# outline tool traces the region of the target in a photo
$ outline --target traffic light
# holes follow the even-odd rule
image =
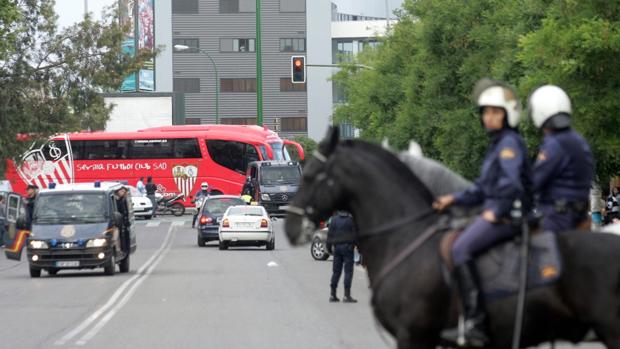
[[[291,79],[292,83],[306,83],[306,73],[305,56],[291,56]]]

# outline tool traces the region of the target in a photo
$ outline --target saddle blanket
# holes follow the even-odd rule
[[[518,293],[519,283],[520,255],[520,244],[514,241],[508,241],[493,248],[478,257],[476,262],[482,290],[487,300],[509,296]],[[544,286],[554,283],[560,277],[562,270],[561,258],[555,234],[551,232],[545,232],[532,235],[530,242],[530,247],[528,265],[528,289]]]

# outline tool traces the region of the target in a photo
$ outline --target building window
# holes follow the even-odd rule
[[[306,50],[306,39],[304,38],[281,38],[280,41],[280,52],[305,52]]]
[[[344,87],[340,84],[334,81],[332,83],[332,89],[333,103],[336,104],[343,104],[347,102],[346,94],[345,91]]]
[[[257,118],[222,118],[221,120],[221,124],[232,125],[256,125],[257,123]]]
[[[308,89],[306,83],[292,83],[291,78],[289,77],[287,78],[280,78],[280,91],[283,92],[304,92]]]
[[[306,12],[306,0],[280,0],[280,12]]]
[[[242,39],[236,39],[224,38],[220,40],[220,52],[255,52],[255,39],[246,38]]]
[[[196,93],[200,92],[200,78],[174,78],[173,81],[173,92]]]
[[[284,132],[303,132],[307,131],[307,117],[284,117],[280,119],[281,125],[281,130]]]
[[[256,8],[256,4],[255,0],[220,0],[220,13],[236,13],[255,12]]]
[[[199,118],[186,118],[185,120],[185,124],[188,125],[200,125],[201,123],[201,119]]]
[[[198,0],[172,0],[172,14],[199,14],[199,9]]]
[[[188,50],[178,51],[174,51],[172,52],[179,53],[195,53],[195,50],[192,50],[192,48],[197,49],[199,48],[199,39],[197,38],[177,38],[173,39],[173,47],[176,45],[184,45],[189,47],[190,49]]]
[[[221,86],[220,87],[221,92],[230,92],[249,93],[256,92],[257,88],[256,79],[254,78],[242,79],[244,78],[235,78],[233,79],[220,79]]]

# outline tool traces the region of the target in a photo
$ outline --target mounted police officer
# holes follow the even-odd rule
[[[198,201],[203,201],[207,199],[210,194],[209,187],[209,185],[206,181],[201,183],[201,190],[197,192],[193,200],[191,201],[194,203]],[[193,229],[195,227],[195,223],[200,210],[200,207],[196,207],[196,212],[193,217],[192,226]]]
[[[484,79],[479,82],[474,93],[482,123],[490,137],[490,144],[485,156],[480,177],[475,181],[474,185],[465,191],[440,197],[432,206],[441,211],[451,205],[464,205],[468,206],[483,205],[483,213],[461,233],[452,247],[451,255],[454,267],[453,274],[459,293],[465,320],[464,333],[460,334],[457,329],[446,330],[441,334],[445,339],[455,344],[462,334],[468,347],[482,347],[489,343],[486,327],[487,316],[483,308],[481,292],[473,257],[503,240],[509,239],[518,233],[518,229],[509,220],[513,202],[518,199],[527,204],[527,195],[530,185],[529,170],[526,145],[516,129],[520,120],[520,106],[515,91],[510,87],[500,82]]]
[[[337,286],[344,267],[344,297],[343,301],[346,303],[355,303],[358,301],[351,297],[351,290],[354,266],[355,230],[355,224],[352,217],[348,212],[342,211],[338,211],[332,217],[329,224],[327,236],[327,243],[333,245],[333,264],[332,269],[333,271],[330,284],[331,291],[330,302],[339,302],[336,293]]]
[[[594,160],[588,144],[583,137],[571,128],[571,103],[569,97],[561,88],[551,85],[545,85],[535,90],[529,100],[529,113],[536,127],[543,130],[544,136],[533,170],[533,177],[534,189],[538,197],[540,208],[543,214],[542,226],[543,230],[558,232],[576,228],[587,219],[588,210],[589,194],[594,174]]]

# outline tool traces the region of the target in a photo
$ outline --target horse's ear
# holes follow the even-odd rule
[[[331,126],[328,130],[326,136],[321,143],[320,148],[321,152],[326,156],[327,156],[333,152],[339,141],[340,133],[338,126]]]

